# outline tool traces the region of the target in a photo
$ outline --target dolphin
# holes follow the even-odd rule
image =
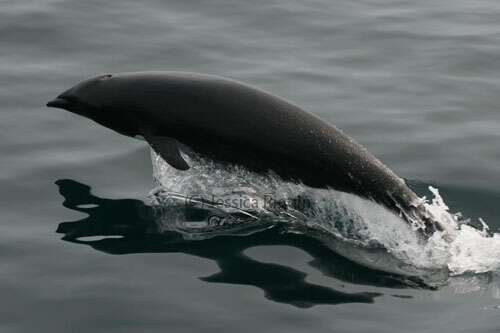
[[[316,188],[329,188],[354,194],[376,202],[393,211],[413,226],[424,239],[445,228],[426,208],[421,199],[408,187],[404,181],[362,146],[333,125],[281,98],[259,89],[237,81],[217,76],[180,72],[132,72],[98,76],[81,82],[47,103],[48,107],[61,108],[91,119],[104,126],[126,136],[144,138],[156,153],[174,168],[187,171],[190,167],[180,153],[181,147],[185,146],[213,160],[242,166],[258,173],[274,172],[285,180],[299,183]]]

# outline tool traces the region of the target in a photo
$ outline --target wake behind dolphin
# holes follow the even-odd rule
[[[188,73],[168,72],[135,72],[101,76],[81,82],[49,102],[46,106],[61,108],[92,119],[100,124],[126,136],[143,137],[166,162],[178,170],[186,170],[191,168],[181,154],[182,147],[186,146],[198,153],[213,160],[228,164],[241,166],[256,173],[267,174],[271,172],[292,183],[301,183],[314,188],[329,188],[357,195],[385,206],[407,221],[424,238],[428,238],[436,231],[443,231],[446,227],[435,219],[415,193],[391,170],[359,144],[332,125],[280,98],[263,91],[235,81],[215,76]]]

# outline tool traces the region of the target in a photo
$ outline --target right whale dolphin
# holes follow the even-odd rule
[[[133,137],[142,136],[167,163],[180,170],[186,170],[190,168],[179,152],[180,143],[188,146],[195,151],[215,160],[240,165],[259,173],[274,172],[286,180],[302,183],[310,187],[329,188],[351,193],[378,202],[396,213],[413,226],[425,239],[437,231],[444,231],[444,226],[434,219],[417,195],[407,186],[405,182],[363,147],[331,124],[287,101],[271,94],[239,82],[221,77],[191,73],[169,72],[135,72],[100,76],[81,82],[49,102],[47,106],[65,109],[91,119],[119,133]]]

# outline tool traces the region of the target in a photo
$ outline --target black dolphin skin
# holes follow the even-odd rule
[[[256,172],[265,173],[271,170],[286,180],[300,182],[315,188],[330,188],[355,194],[375,201],[392,210],[414,225],[425,238],[443,227],[438,222],[433,220],[415,193],[391,170],[359,144],[332,125],[281,98],[239,82],[221,77],[190,73],[168,72],[136,72],[100,76],[81,82],[49,102],[47,106],[65,109],[91,119],[106,127],[127,136],[142,136],[163,159],[177,169],[186,170],[190,168],[179,152],[179,144],[185,144],[195,151],[215,160],[241,165]]]

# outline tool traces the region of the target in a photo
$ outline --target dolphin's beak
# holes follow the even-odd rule
[[[48,107],[59,108],[63,109],[67,109],[71,104],[68,100],[60,97],[58,97],[50,101],[45,105]]]

